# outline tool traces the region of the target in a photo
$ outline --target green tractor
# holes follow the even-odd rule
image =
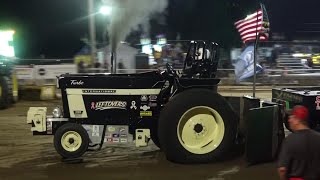
[[[17,102],[18,98],[18,83],[15,71],[14,70],[12,61],[7,58],[2,56],[1,58],[0,56],[0,109],[4,109],[10,106],[16,102]]]

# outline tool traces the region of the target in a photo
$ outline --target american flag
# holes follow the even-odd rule
[[[253,41],[256,39],[256,35],[260,32],[260,41],[267,41],[269,37],[269,25],[270,25],[268,17],[264,6],[262,5],[261,4],[261,8],[257,10],[258,11],[254,13],[249,15],[245,18],[238,21],[234,24],[240,35],[243,42],[244,43],[248,42]]]

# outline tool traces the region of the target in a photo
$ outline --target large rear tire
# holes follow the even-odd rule
[[[237,122],[238,123],[236,116],[229,103],[220,95],[212,91],[204,89],[192,89],[183,92],[177,95],[170,101],[165,106],[161,113],[159,121],[159,136],[161,147],[165,154],[168,160],[179,163],[206,163],[224,159],[230,151],[235,142]]]
[[[9,107],[12,103],[12,97],[13,99],[12,90],[12,83],[8,77],[4,76],[0,76],[0,85],[1,89],[0,98],[0,109],[3,109]]]
[[[64,158],[68,158],[68,159],[81,157],[87,150],[89,145],[89,137],[87,132],[81,125],[73,123],[69,123],[62,125],[57,131],[54,136],[54,146],[57,152]]]
[[[18,80],[17,76],[16,71],[13,71],[11,76],[12,86],[12,102],[13,104],[17,103],[18,99],[19,99],[18,94],[19,89]]]

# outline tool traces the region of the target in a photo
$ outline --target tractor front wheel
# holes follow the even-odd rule
[[[62,125],[57,131],[54,136],[54,145],[57,152],[64,158],[77,158],[81,156],[87,151],[89,144],[89,138],[88,134],[84,128],[81,125],[73,123],[69,123]]]

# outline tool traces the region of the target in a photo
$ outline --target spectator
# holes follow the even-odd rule
[[[78,64],[78,73],[85,73],[85,68],[83,60],[82,62],[81,60]]]
[[[320,134],[317,132],[309,128],[308,123],[308,119],[309,113],[307,108],[303,106],[295,106],[289,119],[289,125],[293,132],[293,133],[287,136],[283,143],[279,158],[278,170],[279,174],[281,180],[320,180]]]
[[[119,68],[118,72],[121,74],[125,73],[126,71],[125,72],[125,67],[123,63],[121,62],[119,62],[118,65],[118,70]]]
[[[271,52],[271,56],[270,60],[271,60],[270,64],[272,68],[276,68],[277,61],[279,54],[277,47],[274,47]]]

